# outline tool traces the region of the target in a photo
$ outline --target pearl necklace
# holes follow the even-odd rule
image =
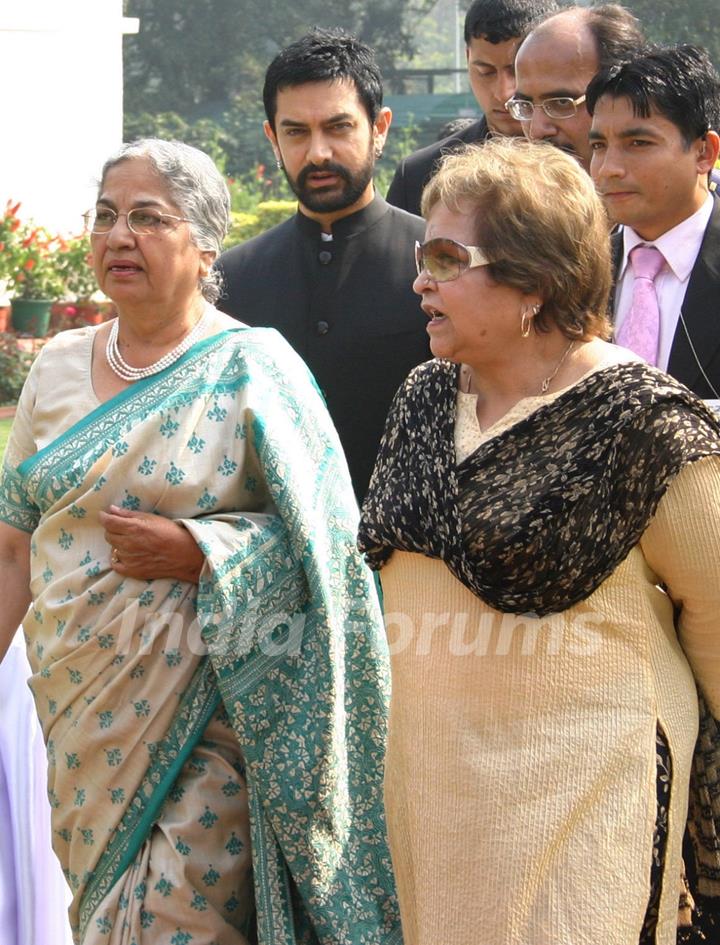
[[[180,342],[175,348],[168,352],[157,361],[145,367],[137,368],[130,365],[122,358],[118,344],[119,321],[117,317],[111,327],[106,347],[106,358],[111,369],[118,377],[127,382],[133,382],[154,375],[172,364],[177,360],[197,341],[208,324],[212,311],[211,307],[206,307],[205,312],[192,329]]]

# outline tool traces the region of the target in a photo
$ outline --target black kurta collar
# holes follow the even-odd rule
[[[350,239],[365,231],[376,223],[384,216],[388,209],[388,204],[377,192],[373,199],[368,205],[352,214],[337,220],[332,226],[333,240]],[[321,227],[319,223],[298,210],[296,217],[296,224],[302,233],[320,241]]]

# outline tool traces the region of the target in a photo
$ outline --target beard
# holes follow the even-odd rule
[[[320,166],[305,165],[295,179],[290,175],[284,165],[282,169],[290,187],[302,205],[313,212],[320,213],[332,213],[346,209],[356,203],[363,194],[372,178],[375,164],[374,151],[370,146],[365,163],[354,173],[342,164],[327,162]],[[310,173],[327,172],[337,175],[341,184],[333,184],[326,187],[308,187],[307,180]]]

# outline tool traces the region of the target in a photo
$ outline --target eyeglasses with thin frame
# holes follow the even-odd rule
[[[530,121],[533,117],[535,108],[541,108],[550,119],[561,120],[576,116],[578,106],[585,102],[586,96],[584,94],[574,99],[569,96],[550,98],[538,103],[534,103],[524,99],[511,98],[505,104],[505,108],[516,121]]]
[[[458,278],[469,269],[487,265],[492,262],[479,247],[465,245],[452,239],[439,237],[431,239],[423,243],[415,242],[415,258],[418,275],[425,273],[431,279],[436,282],[445,282],[452,281]]]
[[[119,217],[126,216],[128,228],[137,235],[158,235],[170,231],[182,222],[191,222],[186,218],[182,218],[175,215],[164,213],[151,208],[135,208],[125,213],[119,213],[108,207],[99,207],[86,211],[83,216],[87,230],[94,234],[108,234],[114,227]]]

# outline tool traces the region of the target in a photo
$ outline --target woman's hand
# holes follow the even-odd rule
[[[160,515],[122,509],[111,505],[107,511],[98,514],[105,531],[105,539],[111,547],[111,567],[120,575],[147,580],[162,578],[173,578],[197,584],[205,559],[196,542],[187,530],[180,524]]]

